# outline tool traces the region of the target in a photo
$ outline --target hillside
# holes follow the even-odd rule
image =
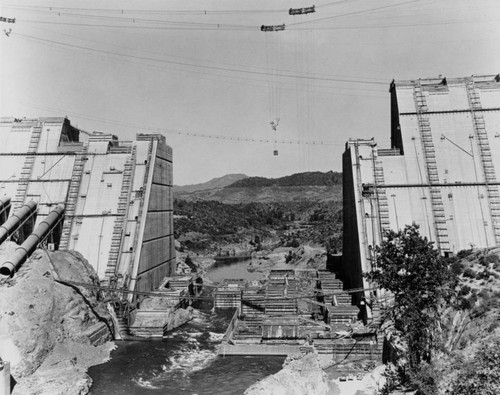
[[[280,243],[284,245],[313,243],[323,245],[328,251],[337,251],[341,249],[342,235],[342,209],[340,201],[328,202],[320,202],[312,200],[305,200],[293,202],[282,202],[234,204],[227,204],[215,201],[188,201],[175,199],[174,204],[174,212],[183,212],[174,218],[174,236],[185,247],[192,250],[214,250],[219,246],[231,243],[247,243],[257,236],[263,242]]]
[[[226,188],[248,187],[263,187],[278,186],[282,187],[299,186],[323,186],[342,185],[342,173],[330,171],[325,173],[321,172],[308,172],[292,174],[293,175],[273,179],[262,177],[248,177],[237,181],[230,185],[226,186]]]
[[[424,334],[431,334],[432,343],[429,357],[418,362],[418,368],[409,369],[409,344],[404,340],[404,333],[396,330],[393,320],[387,320],[382,327],[386,334],[390,345],[396,350],[397,364],[389,368],[386,392],[401,386],[414,390],[418,388],[417,393],[425,395],[445,395],[450,394],[459,395],[500,394],[500,369],[498,363],[500,352],[500,246],[488,249],[461,251],[455,257],[445,258],[452,272],[448,284],[442,289],[447,289],[449,297],[441,301],[435,311],[438,320],[437,324],[428,326]],[[388,305],[384,307],[384,317],[391,317],[392,306]],[[419,281],[414,279],[414,284]]]
[[[174,193],[191,193],[197,191],[210,190],[212,189],[223,188],[236,182],[240,180],[249,177],[243,174],[229,174],[224,176],[212,179],[204,183],[196,184],[181,186],[174,185],[173,187]]]
[[[181,187],[174,187],[174,198],[189,201],[216,201],[228,204],[265,203],[277,202],[312,201],[328,202],[342,199],[342,174],[330,171],[325,173],[321,172],[311,172],[299,173],[275,179],[260,177],[243,177],[233,182],[228,182],[233,178],[243,175],[230,175],[195,186]],[[209,183],[211,188],[205,188]],[[217,187],[216,185],[222,185],[226,185]]]
[[[228,204],[243,204],[255,202],[261,203],[280,202],[289,202],[306,200],[327,202],[341,200],[342,196],[342,189],[341,185],[334,185],[330,186],[294,186],[282,187],[278,186],[262,187],[234,187],[197,191],[190,193],[174,192],[174,198],[187,201],[216,201]]]
[[[264,242],[279,243],[283,245],[312,243],[322,245],[331,252],[341,250],[342,198],[341,174],[332,172],[309,172],[273,179],[258,177],[246,177],[224,187],[188,192],[174,191],[174,222],[175,236],[182,246],[194,250],[211,250],[228,243],[247,243],[257,237]]]

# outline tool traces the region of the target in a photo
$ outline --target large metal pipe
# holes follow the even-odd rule
[[[11,199],[9,196],[5,196],[0,198],[0,214],[2,213],[10,207],[11,203]]]
[[[22,245],[18,247],[12,256],[8,260],[4,262],[0,268],[0,275],[8,276],[12,276],[26,260],[35,250],[40,242],[44,239],[57,224],[61,218],[64,212],[65,206],[64,204],[58,204],[37,227],[33,233],[26,239]]]
[[[37,209],[37,203],[33,201],[29,201],[20,208],[9,218],[0,227],[0,244],[2,243],[22,225]]]

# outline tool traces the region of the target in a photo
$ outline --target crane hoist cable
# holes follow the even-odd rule
[[[297,138],[300,140],[309,138],[313,124],[314,97],[313,84],[305,79],[296,85],[296,126]],[[312,75],[314,46],[314,42],[313,31],[309,29],[303,30],[295,30],[294,37],[294,74],[305,76]],[[294,20],[300,20],[304,23],[311,19],[309,14],[316,12],[315,6],[288,10],[289,14],[293,16]],[[298,147],[299,168],[303,171],[309,170],[308,162],[309,150],[305,147]]]
[[[281,91],[280,87],[283,70],[282,64],[283,42],[280,32],[285,31],[285,24],[280,25],[261,25],[261,31],[266,33],[265,42],[266,40],[266,59],[268,79],[268,121],[272,131],[274,140],[273,155],[278,157],[278,150],[276,145],[278,140],[278,129],[280,122],[280,111]]]

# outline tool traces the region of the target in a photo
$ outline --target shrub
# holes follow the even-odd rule
[[[483,271],[477,273],[475,277],[478,280],[487,280],[490,276],[489,270],[488,269],[484,269]]]
[[[286,247],[296,248],[300,246],[300,244],[298,240],[294,238],[295,239],[291,239],[293,240],[287,242],[285,246]]]
[[[473,306],[470,299],[461,297],[457,301],[457,309],[462,310],[470,310]]]
[[[494,264],[500,264],[500,258],[498,255],[494,254],[491,254],[484,256],[484,263],[487,264],[493,263]]]
[[[457,257],[461,259],[465,258],[471,255],[472,254],[472,250],[462,250],[457,253]]]
[[[425,363],[421,363],[418,367],[409,371],[408,375],[409,383],[412,388],[416,389],[418,394],[425,395],[434,395],[438,393],[437,385],[439,381],[439,376],[432,364]]]
[[[451,269],[454,274],[458,276],[458,275],[462,274],[465,268],[465,266],[462,262],[458,261],[456,261],[451,264]]]
[[[393,390],[397,388],[401,383],[400,375],[396,367],[392,364],[388,364],[385,369],[383,376],[385,377],[386,381],[380,393],[383,395],[387,395],[391,394]]]
[[[471,288],[469,286],[465,285],[461,287],[458,294],[459,296],[463,296],[467,295],[471,292]]]
[[[474,356],[472,361],[464,366],[459,373],[454,383],[454,388],[452,392],[455,395],[470,395],[474,394],[489,395],[496,395],[500,394],[500,370],[498,367],[498,362],[500,354],[500,338],[491,338],[487,341],[483,341],[478,351]]]
[[[466,268],[463,273],[463,276],[467,278],[475,278],[476,276],[476,272],[470,268]]]

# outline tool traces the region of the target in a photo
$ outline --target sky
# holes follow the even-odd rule
[[[231,173],[274,178],[306,171],[341,171],[345,142],[350,138],[375,138],[380,147],[390,147],[390,99],[388,90],[391,81],[442,76],[448,78],[500,73],[500,1],[493,0],[324,0],[307,3],[303,1],[216,0],[141,0],[99,1],[85,0],[0,0],[0,16],[17,19],[15,23],[0,23],[0,117],[18,117],[67,116],[73,125],[89,132],[102,131],[114,133],[122,140],[134,140],[136,133],[163,133],[174,152],[174,183],[178,185],[196,184]],[[316,12],[303,15],[289,16],[288,9],[312,6],[314,2]],[[285,25],[284,31],[262,32],[261,26]]]

